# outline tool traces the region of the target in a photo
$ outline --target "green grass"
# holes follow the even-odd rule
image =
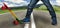
[[[4,11],[0,10],[0,14],[8,12],[8,10],[6,10]]]
[[[35,8],[35,10],[37,10],[48,11],[46,7],[46,6],[43,5],[38,8]],[[60,11],[60,7],[56,6],[53,6],[53,7],[55,11],[55,12],[59,13]]]
[[[38,10],[47,11],[47,10],[46,6],[43,5],[38,8],[35,8],[35,10]],[[57,6],[53,6],[53,7],[55,11],[55,12],[60,13],[60,7]],[[14,11],[25,10],[27,8],[18,8],[20,9],[16,8],[18,9],[11,9]],[[4,10],[0,10],[0,14],[6,13],[10,11],[7,10],[3,11]]]
[[[0,10],[0,14],[1,14],[9,12],[8,10]],[[12,11],[16,11],[23,10],[25,9],[12,9]]]

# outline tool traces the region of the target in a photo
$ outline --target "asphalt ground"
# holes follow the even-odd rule
[[[37,28],[60,28],[60,14],[57,14],[56,12],[58,24],[56,26],[52,25],[51,24],[51,20],[52,22],[50,14],[47,12],[45,12],[37,10],[38,11],[34,10],[33,12],[34,18],[36,25]],[[12,23],[15,19],[10,13],[6,13],[4,14],[0,14],[0,28],[24,28],[24,24],[15,25]],[[15,12],[15,13],[20,20],[24,19],[25,15],[26,15],[26,11],[22,10],[23,11],[19,11]]]

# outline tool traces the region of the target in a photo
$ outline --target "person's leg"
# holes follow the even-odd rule
[[[47,8],[51,16],[52,20],[52,25],[56,25],[57,23],[56,15],[54,10],[52,6],[49,1],[50,0],[41,0]]]
[[[31,0],[30,3],[27,8],[27,12],[25,18],[22,20],[25,22],[30,22],[30,16],[32,12],[34,7],[35,7],[36,3],[40,0]]]

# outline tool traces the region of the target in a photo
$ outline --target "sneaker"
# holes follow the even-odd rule
[[[27,17],[23,19],[24,24],[25,23],[29,23],[30,21],[30,17]]]
[[[56,18],[52,18],[52,25],[57,25],[57,21]]]

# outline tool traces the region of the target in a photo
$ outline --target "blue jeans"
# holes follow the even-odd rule
[[[52,19],[52,23],[56,23],[57,25],[57,21],[55,12],[52,6],[49,1],[50,0],[41,0],[45,6],[46,6],[48,11],[49,11],[50,14]],[[31,0],[30,4],[29,4],[27,9],[26,18],[29,17],[30,17],[31,13],[32,13],[33,9],[39,0]]]

